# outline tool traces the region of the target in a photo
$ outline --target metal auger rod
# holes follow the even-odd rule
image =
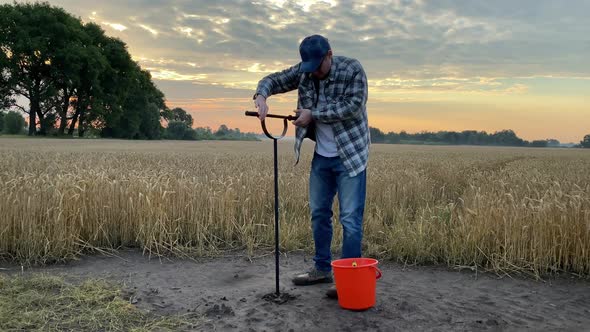
[[[279,204],[278,171],[278,163],[277,150],[278,140],[273,138],[274,154],[274,202],[275,224],[275,255],[276,277],[275,275],[276,283],[276,292],[277,298],[280,294],[279,283]]]
[[[276,118],[283,119],[284,127],[281,136],[277,137],[270,134],[267,129],[264,121],[261,122],[262,128],[267,137],[273,140],[274,164],[274,195],[275,231],[275,272],[276,292],[276,296],[280,297],[279,276],[280,272],[279,263],[279,257],[280,253],[279,248],[279,198],[278,175],[278,141],[285,136],[288,126],[288,120],[295,120],[298,118],[294,116],[285,116],[281,115],[267,114],[266,118]],[[246,111],[244,115],[257,117],[259,116],[258,112],[252,112]]]

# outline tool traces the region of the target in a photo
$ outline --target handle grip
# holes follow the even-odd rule
[[[277,118],[291,120],[296,120],[297,118],[296,116],[288,115],[290,116],[271,114],[267,114],[266,117],[271,118]],[[251,116],[258,117],[260,113],[251,111],[246,111],[245,114],[247,116]]]
[[[382,277],[382,273],[380,269],[376,267],[374,267],[376,271],[376,279],[378,280]]]
[[[267,129],[266,127],[265,120],[261,121],[261,124],[264,134],[269,138],[276,141],[284,137],[286,134],[288,126],[288,120],[296,120],[297,118],[293,116],[286,116],[270,114],[267,114],[266,117],[283,119],[283,131],[281,135],[277,137],[273,136]],[[258,112],[246,111],[245,114],[247,116],[254,116],[258,118],[259,114]]]

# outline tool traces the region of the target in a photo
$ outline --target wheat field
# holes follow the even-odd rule
[[[242,250],[250,254],[262,250],[272,250],[274,241],[272,142],[192,142],[0,138],[0,258],[27,264],[40,264],[71,259],[83,253],[138,246],[151,255],[216,255],[228,250]],[[523,273],[537,277],[564,272],[590,277],[590,151],[578,149],[540,149],[485,147],[441,147],[390,145],[372,145],[370,154],[365,220],[364,255],[411,264],[443,264],[453,267],[490,270],[500,274]],[[311,144],[305,145],[299,165],[293,166],[292,141],[279,143],[281,251],[313,251],[307,198],[309,169],[313,148]],[[340,245],[341,231],[336,225],[333,247],[336,252]]]

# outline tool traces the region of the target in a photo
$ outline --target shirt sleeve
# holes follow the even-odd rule
[[[289,92],[298,88],[301,75],[299,72],[299,64],[296,65],[282,71],[271,74],[263,78],[258,84],[257,90],[255,95],[259,94],[266,98],[272,95]]]

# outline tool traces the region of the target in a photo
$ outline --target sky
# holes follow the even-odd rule
[[[252,98],[259,80],[269,74],[299,63],[298,45],[306,35],[321,34],[329,39],[334,53],[358,59],[366,71],[369,87],[367,107],[370,125],[385,132],[394,131],[484,130],[490,133],[510,128],[526,140],[554,138],[564,142],[579,142],[590,129],[590,0],[498,0],[490,1],[468,0],[311,1],[307,0],[115,0],[87,1],[57,0],[49,3],[63,8],[87,22],[98,22],[107,33],[125,41],[133,58],[145,69],[150,71],[156,84],[165,94],[169,107],[182,107],[193,115],[196,126],[216,128],[223,124],[246,131],[261,132],[259,121],[243,116],[245,110],[255,111]],[[272,113],[289,114],[296,108],[296,91],[269,97],[268,104]]]

